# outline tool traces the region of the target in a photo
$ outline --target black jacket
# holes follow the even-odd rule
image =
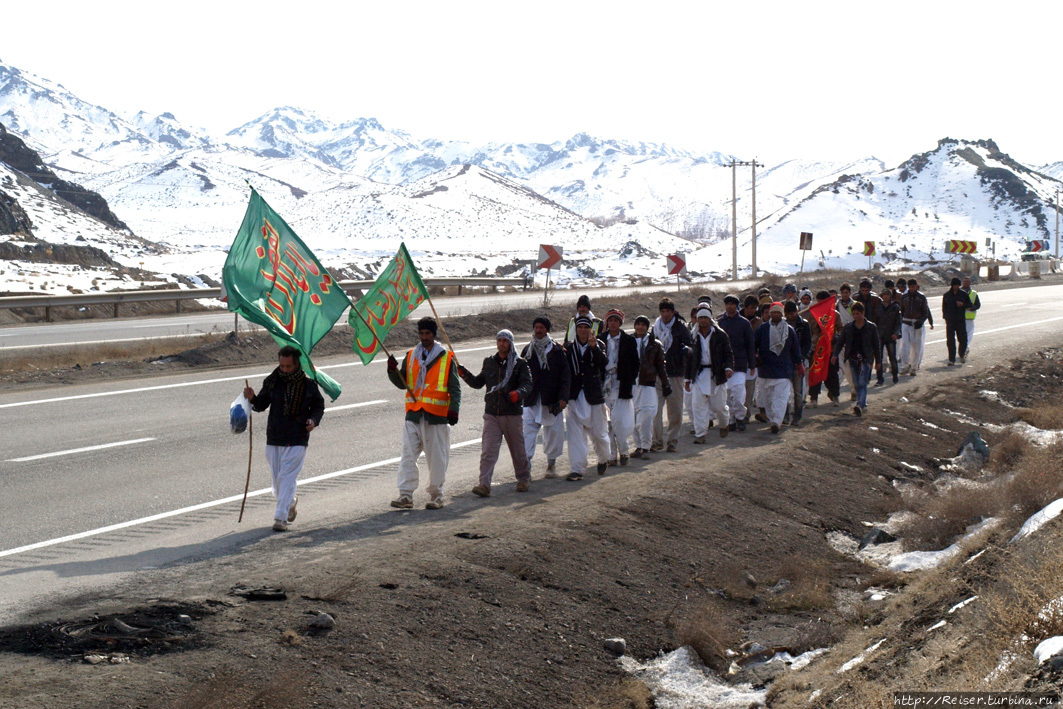
[[[580,392],[584,392],[587,402],[592,405],[604,404],[603,381],[606,364],[606,358],[596,339],[590,339],[586,350],[581,357],[579,353],[579,347],[577,343],[571,343],[566,353],[571,372],[571,383],[567,400],[576,400]]]
[[[811,356],[812,344],[812,334],[810,324],[803,318],[799,316],[793,320],[785,320],[794,329],[797,335],[802,360],[809,361]]]
[[[527,361],[518,355],[515,361],[513,372],[505,387],[485,395],[485,414],[497,416],[520,416],[523,412],[523,399],[532,391],[532,381]],[[478,389],[486,387],[490,389],[496,386],[504,376],[506,363],[495,354],[484,359],[480,375],[473,375],[463,368],[458,370],[461,377],[471,388]],[[518,399],[515,403],[510,400],[510,394],[514,391],[518,392]]]
[[[877,327],[869,321],[865,321],[861,335],[861,353],[865,362],[877,366],[881,361],[882,349]],[[835,335],[833,343],[832,356],[837,355],[840,361],[848,359],[848,354],[856,329],[854,323],[849,323],[840,332]]]
[[[718,326],[711,329],[709,337],[709,346],[712,375],[716,384],[721,385],[727,382],[726,370],[734,370],[735,360],[729,339],[726,332]],[[693,382],[703,367],[701,363],[701,347],[699,334],[695,330],[691,347],[687,354],[684,378],[689,381]]]
[[[943,316],[946,322],[954,325],[959,324],[965,325],[966,315],[966,310],[973,309],[968,293],[962,290],[953,293],[951,288],[943,294],[942,301],[942,310]]]
[[[865,318],[878,326],[881,320],[884,308],[883,300],[871,290],[865,298],[860,292],[853,296],[853,300],[862,303],[865,307]]]
[[[619,399],[631,399],[633,387],[639,377],[640,364],[636,341],[634,336],[620,330],[617,364],[617,375],[619,386]],[[604,332],[598,336],[601,347],[606,356],[606,361],[608,365],[608,332]]]
[[[933,317],[925,295],[918,291],[909,290],[901,297],[902,323],[913,325],[915,329],[921,329],[926,321],[933,326]]]
[[[252,410],[260,412],[269,409],[266,432],[266,445],[283,446],[307,446],[310,434],[306,430],[306,421],[311,418],[316,426],[320,424],[324,411],[324,400],[316,383],[304,375],[304,391],[300,405],[294,415],[287,417],[284,412],[285,384],[279,381],[273,387],[265,383],[260,391],[251,401]]]
[[[734,371],[745,372],[751,368],[755,362],[754,332],[751,323],[739,313],[732,317],[724,313],[718,319],[719,326],[727,333],[732,348],[735,364]]]
[[[893,341],[892,336],[895,335],[899,338],[902,330],[901,325],[901,308],[899,302],[892,300],[889,305],[884,305],[883,314],[878,324],[879,334],[884,345],[887,342]]]
[[[524,406],[532,406],[541,401],[542,405],[552,411],[561,399],[566,399],[571,386],[571,372],[566,354],[560,343],[554,341],[553,346],[547,356],[547,370],[542,370],[538,357],[534,355],[530,344],[525,347],[521,355],[528,363],[533,387],[524,400]]]
[[[671,329],[672,333],[672,344],[665,352],[665,367],[669,377],[684,377],[685,354],[692,340],[690,331],[685,321],[676,313],[673,317]]]

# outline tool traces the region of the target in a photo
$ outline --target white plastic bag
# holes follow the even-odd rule
[[[251,414],[251,408],[250,403],[244,395],[240,394],[231,405],[229,414],[232,433],[237,434],[244,432],[247,429]]]

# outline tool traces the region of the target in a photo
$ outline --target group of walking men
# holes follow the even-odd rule
[[[783,425],[800,426],[806,399],[815,406],[824,383],[830,400],[838,407],[841,371],[849,381],[855,416],[864,415],[872,370],[877,374],[876,386],[884,386],[886,361],[894,384],[901,375],[916,376],[922,363],[925,326],[934,327],[931,310],[915,279],[888,281],[877,295],[866,278],[855,296],[849,284],[816,293],[787,284],[780,302],[765,288],[755,295],[724,297],[724,313],[714,316],[711,296],[700,296],[687,323],[667,296],[658,303],[658,317],[636,316],[631,334],[624,330],[625,313],[609,309],[603,321],[593,314],[589,297],[582,294],[561,342],[551,337],[552,323],[546,315],[534,318],[530,341],[519,349],[510,329],[497,333],[496,352],[484,359],[478,374],[458,364],[454,354],[435,341],[439,325],[430,316],[417,321],[419,343],[400,361],[388,355],[388,379],[406,394],[395,509],[411,509],[419,478],[417,459],[424,453],[429,473],[427,509],[440,509],[450,454],[450,428],[458,423],[462,381],[474,389],[485,389],[479,480],[471,492],[488,498],[503,439],[507,444],[520,493],[530,490],[532,462],[541,438],[547,478],[558,478],[557,462],[568,442],[569,481],[583,480],[593,447],[597,474],[657,451],[676,452],[685,410],[693,424],[694,444],[705,444],[709,428],[718,427],[720,437],[746,430],[752,416],[778,435]],[[303,464],[310,432],[320,424],[325,405],[316,383],[301,371],[299,350],[288,346],[279,352],[277,369],[265,380],[258,395],[249,386],[244,392],[256,412],[269,408],[266,454],[271,469],[276,505],[273,530],[285,531],[297,516],[296,480]],[[942,313],[946,323],[949,366],[966,362],[980,302],[968,279],[954,279],[942,298]],[[809,387],[809,376],[821,338],[833,318],[833,334],[826,377]]]

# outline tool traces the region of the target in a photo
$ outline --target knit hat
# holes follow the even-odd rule
[[[649,327],[651,326],[651,322],[648,316],[643,315],[639,315],[633,320],[634,325],[639,325],[637,324],[642,323]]]
[[[697,318],[704,317],[712,318],[712,314],[711,310],[707,307],[700,307],[697,311]]]
[[[581,325],[584,325],[588,327],[592,327],[592,322],[590,318],[582,315],[575,318],[575,326],[578,327]]]
[[[955,277],[951,279],[951,281],[950,285],[954,286],[958,286],[962,285],[962,280],[956,277]]]
[[[608,311],[605,318],[605,322],[608,322],[609,319],[614,317],[618,319],[622,326],[624,322],[624,313],[618,309],[615,308]]]
[[[759,303],[761,305],[770,304],[774,302],[770,294],[763,294],[760,296]]]
[[[799,299],[803,299],[806,295],[811,299],[813,296],[812,292],[808,289],[807,288],[800,291],[799,295]]]
[[[577,309],[581,306],[588,307],[586,308],[591,309],[591,302],[588,296],[584,294],[579,297],[576,304]]]
[[[547,316],[543,315],[536,317],[533,321],[533,327],[537,324],[543,324],[547,331],[549,332],[551,328],[551,322]]]
[[[511,346],[515,346],[514,338],[513,334],[510,330],[506,329],[501,329],[496,336],[496,340],[505,339],[509,341]]]
[[[423,317],[418,321],[417,326],[418,331],[425,330],[431,331],[433,335],[437,334],[438,328],[436,321],[430,317]]]
[[[797,286],[792,283],[787,283],[783,289],[783,293],[785,294],[794,293],[798,292]]]
[[[737,306],[740,305],[740,301],[738,297],[732,294],[728,294],[728,295],[724,297],[724,304],[733,304]]]
[[[698,304],[706,303],[711,305],[712,300],[711,296],[707,294],[703,294],[698,297]]]
[[[784,308],[781,302],[772,302],[768,312],[770,314],[775,312],[779,312],[780,314],[784,314]]]

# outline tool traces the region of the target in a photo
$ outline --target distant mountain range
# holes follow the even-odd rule
[[[689,269],[703,275],[728,275],[731,267],[731,155],[694,153],[665,145],[604,140],[581,133],[564,142],[484,144],[417,138],[367,117],[336,124],[295,106],[278,108],[219,137],[184,126],[171,114],[122,116],[82,100],[59,84],[0,63],[0,123],[39,157],[41,173],[0,159],[0,204],[16,203],[34,227],[5,230],[52,243],[99,244],[121,263],[155,273],[160,281],[205,282],[216,279],[247,202],[246,182],[252,183],[336,272],[370,274],[403,241],[424,259],[426,272],[455,274],[511,272],[535,256],[539,242],[566,247],[561,279],[663,277],[666,253],[689,251]],[[995,240],[998,255],[1016,254],[1030,238],[1048,238],[1062,161],[1033,170],[1010,159],[991,141],[946,140],[890,170],[874,157],[847,163],[784,161],[757,170],[758,267],[789,272],[798,268],[797,234],[811,230],[816,239],[805,268],[867,265],[860,252],[866,239],[879,243],[878,261],[940,259],[944,239]],[[751,170],[743,167],[737,173],[739,270],[750,269]],[[56,229],[39,205],[50,190],[68,212],[82,210],[102,226]],[[70,201],[71,184],[99,194],[107,213]],[[0,273],[0,289],[18,290]]]

